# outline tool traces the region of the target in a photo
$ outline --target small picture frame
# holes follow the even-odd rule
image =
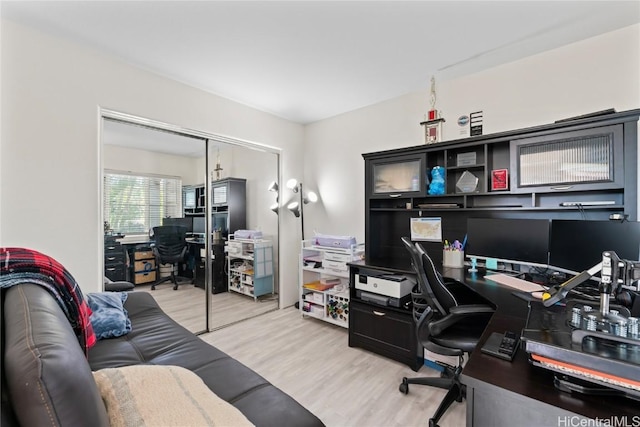
[[[504,190],[508,190],[508,169],[496,169],[491,171],[491,190],[494,191]]]

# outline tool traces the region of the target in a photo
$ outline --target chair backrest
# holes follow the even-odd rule
[[[153,229],[155,244],[153,251],[159,259],[160,263],[175,263],[183,260],[186,253],[187,247],[186,236],[187,228],[183,226],[170,225],[168,226],[162,226],[154,227]]]
[[[411,261],[414,272],[415,272],[421,296],[432,309],[440,315],[447,314],[444,308],[440,303],[430,284],[424,269],[422,254],[423,250],[421,246],[412,242],[408,237],[402,237],[401,239],[411,257]],[[414,304],[414,317],[420,316],[422,309],[416,314],[415,309],[420,307],[415,305],[420,300],[412,295],[412,299]]]
[[[442,316],[449,314],[450,308],[460,305],[456,298],[447,287],[439,271],[437,270],[433,261],[421,245],[415,244],[421,256],[422,262],[422,274],[424,274],[426,281],[431,293],[435,296],[436,308]]]

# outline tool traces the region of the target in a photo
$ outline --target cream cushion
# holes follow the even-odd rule
[[[107,410],[111,427],[142,426],[248,426],[253,425],[239,410],[213,393],[196,374],[184,368],[176,366],[137,365],[119,368],[108,368],[93,372],[98,388]]]

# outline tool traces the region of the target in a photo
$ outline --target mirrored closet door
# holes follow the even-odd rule
[[[123,118],[115,113],[103,119],[102,142],[104,187],[103,192],[103,208],[105,223],[105,280],[125,280],[135,284],[134,291],[149,291],[163,309],[176,321],[195,333],[216,329],[278,308],[278,215],[269,209],[275,201],[274,194],[268,191],[269,184],[278,180],[278,155],[259,148],[237,144],[230,140],[178,132],[144,120]],[[163,257],[156,248],[163,232],[185,231],[185,245],[177,260]]]

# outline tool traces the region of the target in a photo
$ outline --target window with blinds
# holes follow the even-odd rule
[[[150,228],[161,225],[163,217],[182,217],[181,208],[181,200],[182,182],[179,177],[152,175],[140,175],[128,174],[123,172],[105,171],[104,180],[104,218],[114,232],[126,234],[147,234]]]

